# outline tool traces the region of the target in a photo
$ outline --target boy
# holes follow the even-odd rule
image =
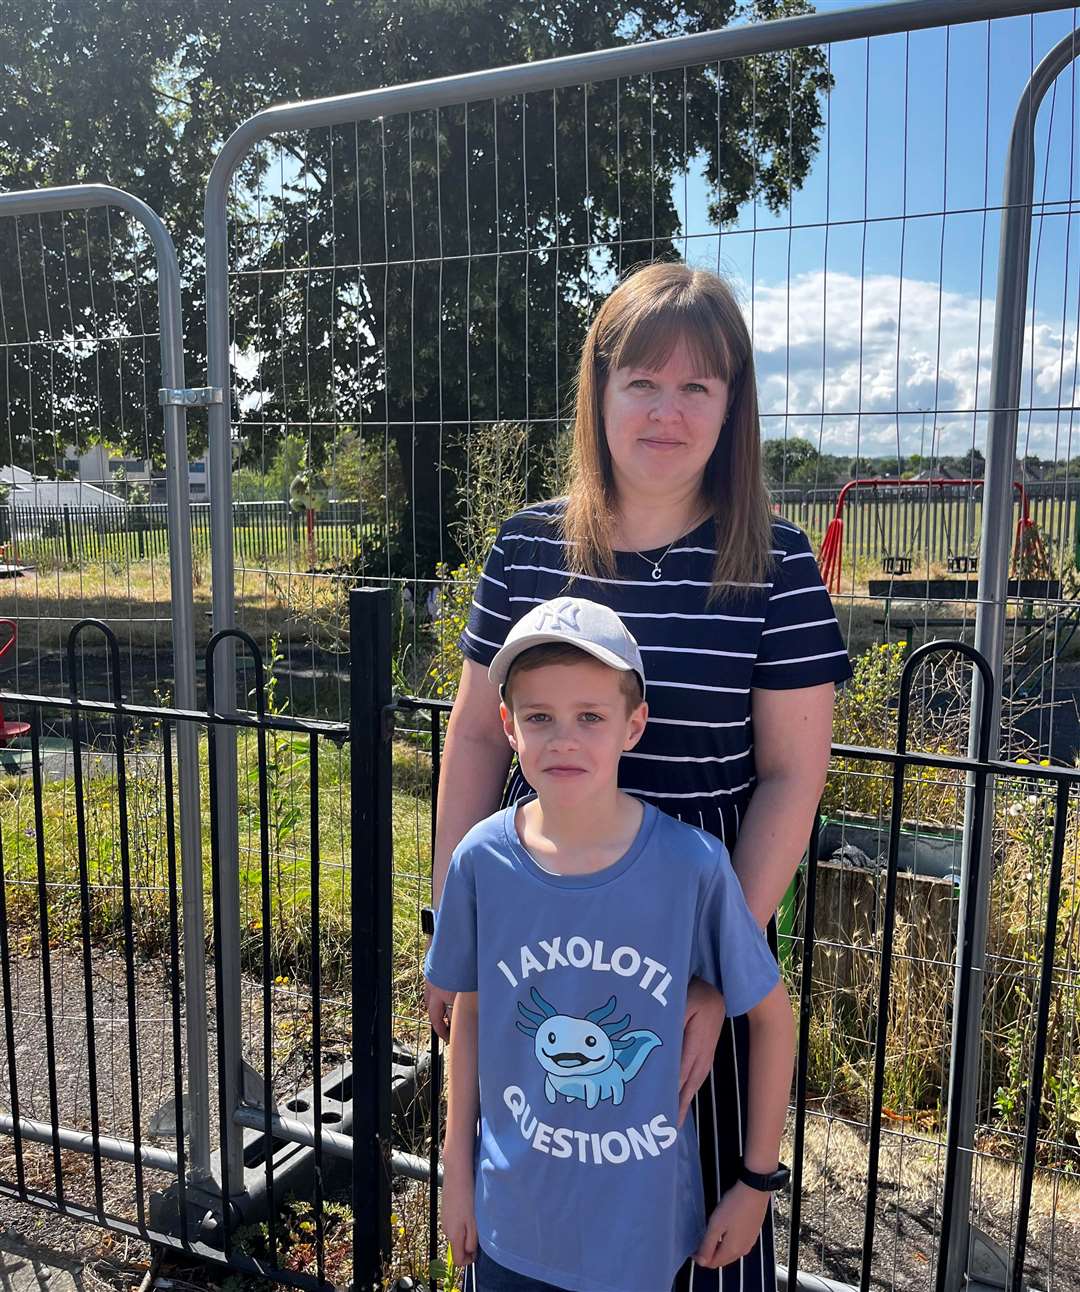
[[[452,1018],[442,1220],[458,1265],[476,1263],[472,1288],[559,1288],[579,1292],[666,1292],[689,1255],[708,1267],[727,1264],[749,1250],[761,1227],[772,1190],[787,1182],[778,1158],[793,1064],[793,1026],[789,1002],[762,933],[749,913],[723,843],[618,790],[618,759],[638,742],[646,724],[645,677],[638,646],[614,612],[593,602],[565,596],[536,607],[512,627],[488,674],[501,688],[503,729],[536,796],[495,814],[471,829],[453,856],[424,973],[433,985],[457,993]],[[750,1015],[750,1099],[742,1174],[706,1223],[693,1120],[678,1125],[679,1065],[687,983],[697,975],[723,990],[729,1015]]]

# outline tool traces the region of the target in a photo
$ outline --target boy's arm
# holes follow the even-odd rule
[[[794,1060],[794,1028],[790,1002],[782,980],[748,1013],[749,1033],[749,1055],[747,1132],[742,1159],[749,1171],[768,1174],[777,1168],[782,1135],[786,1118]],[[710,1218],[696,1260],[700,1265],[714,1269],[728,1264],[750,1251],[761,1229],[771,1195],[739,1182],[726,1192]]]
[[[476,992],[458,992],[453,1013],[449,1053],[448,1108],[444,1140],[444,1158],[463,1156],[472,1170],[479,1105],[479,1092],[477,1058],[478,1040],[478,997]]]
[[[477,1241],[474,1201],[474,1154],[479,1104],[477,1052],[478,1027],[477,992],[458,992],[452,1015],[449,1053],[449,1070],[446,1121],[443,1152],[443,1185],[442,1224],[451,1248],[454,1264],[460,1267],[472,1263],[476,1257]]]
[[[749,1015],[749,1105],[747,1115],[748,1126],[743,1158],[745,1166],[753,1172],[768,1173],[777,1168],[780,1145],[786,1120],[794,1064],[795,1038],[791,1003],[782,979]]]

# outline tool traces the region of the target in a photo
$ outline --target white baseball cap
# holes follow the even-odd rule
[[[513,663],[524,651],[541,644],[560,643],[574,646],[616,670],[637,672],[644,696],[645,673],[637,642],[614,611],[598,603],[577,597],[564,596],[539,604],[514,624],[488,668],[488,679],[502,688]]]

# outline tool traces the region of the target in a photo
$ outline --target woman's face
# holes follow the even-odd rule
[[[721,431],[728,405],[729,389],[728,382],[699,373],[683,340],[678,343],[661,369],[629,368],[613,369],[606,381],[602,403],[605,434],[612,461],[616,487],[621,496],[644,495],[659,499],[696,492]]]

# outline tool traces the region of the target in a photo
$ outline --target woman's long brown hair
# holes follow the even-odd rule
[[[573,567],[596,577],[611,577],[615,570],[613,542],[618,513],[616,485],[602,417],[603,390],[609,373],[623,367],[661,369],[681,338],[702,375],[729,382],[730,391],[727,415],[716,446],[705,468],[701,492],[714,520],[717,544],[711,598],[719,594],[723,586],[762,583],[771,567],[771,515],[762,471],[756,383],[750,337],[742,313],[729,287],[717,275],[676,263],[656,263],[638,270],[617,287],[599,309],[585,339],[578,372],[570,481],[563,525]]]

